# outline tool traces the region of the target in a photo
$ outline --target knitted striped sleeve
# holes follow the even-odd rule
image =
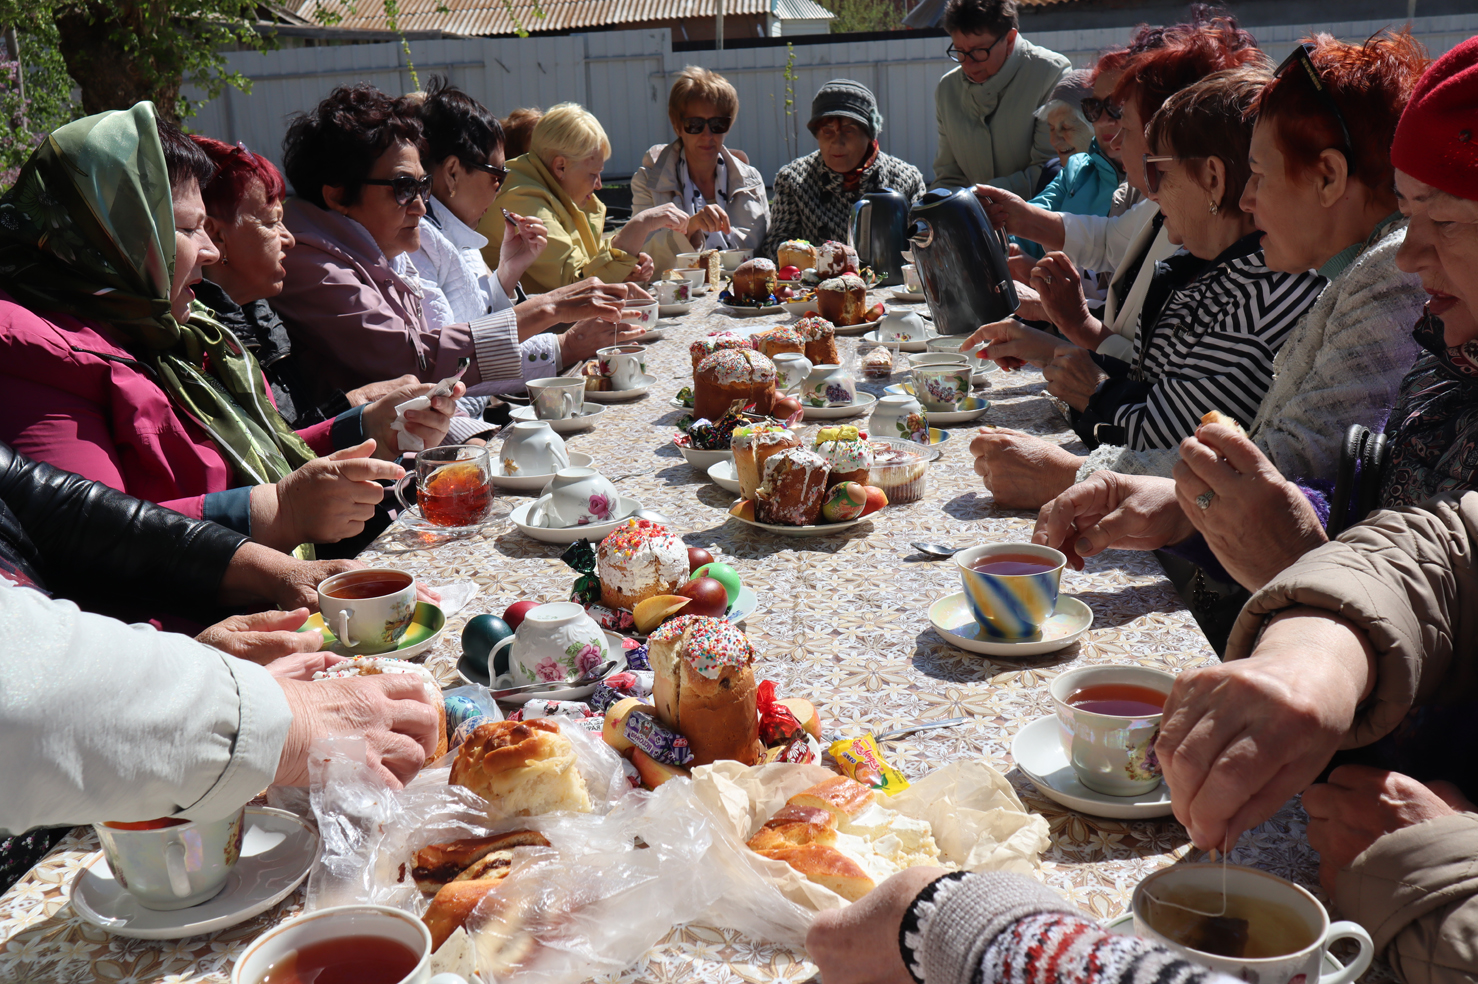
[[[994,939],[983,955],[980,980],[992,984],[1159,984],[1226,984],[1233,979],[1190,961],[1166,948],[1139,937],[1112,934],[1090,920],[1063,913],[1040,913],[1017,921]]]

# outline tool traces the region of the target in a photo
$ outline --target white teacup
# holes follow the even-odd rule
[[[528,381],[526,385],[529,392],[536,417],[541,420],[559,420],[576,416],[583,410],[585,386],[584,378],[578,377],[546,377]]]
[[[856,402],[856,381],[852,374],[841,366],[833,364],[814,365],[801,384],[800,398],[804,405],[815,407],[831,407],[850,406]]]
[[[700,262],[701,252],[685,252],[675,254],[675,259],[678,264],[679,268],[688,269],[696,268],[703,274],[706,280],[706,270]]]
[[[928,422],[926,414],[920,402],[912,396],[902,394],[881,396],[869,420],[868,431],[871,437],[890,438],[913,441],[925,445],[929,444]]]
[[[390,948],[390,953],[409,969],[404,976],[396,976],[396,967],[380,955],[382,976],[373,978],[375,984],[468,984],[464,978],[453,973],[431,974],[432,938],[426,924],[413,915],[387,906],[359,904],[326,908],[303,914],[266,930],[248,946],[232,970],[231,984],[261,984],[272,967],[295,953],[300,955],[339,939],[356,940],[371,937]],[[402,947],[405,954],[396,953]]]
[[[1195,962],[1241,980],[1267,984],[1346,984],[1362,975],[1372,963],[1373,939],[1361,925],[1350,921],[1331,922],[1324,907],[1306,889],[1264,871],[1243,866],[1202,863],[1166,867],[1142,880],[1132,896],[1133,932],[1178,952]],[[1226,916],[1248,920],[1248,956],[1230,957],[1197,950],[1176,939],[1193,923],[1197,915],[1163,903],[1166,898],[1205,912],[1218,913],[1226,906]],[[1342,939],[1355,940],[1359,951],[1352,961],[1336,970],[1326,970],[1325,956],[1332,943]]]
[[[780,353],[772,358],[777,373],[776,386],[778,392],[789,392],[801,385],[814,368],[813,363],[801,353]]]
[[[927,324],[917,312],[896,310],[885,313],[876,330],[876,337],[883,342],[924,340],[928,334]]]
[[[1077,779],[1092,790],[1112,796],[1138,796],[1155,789],[1162,782],[1160,766],[1153,747],[1163,718],[1160,713],[1122,714],[1096,712],[1068,703],[1075,693],[1101,687],[1137,687],[1160,694],[1162,706],[1174,683],[1174,675],[1152,667],[1127,664],[1082,667],[1059,674],[1050,685],[1059,727],[1059,739]]]
[[[696,293],[701,290],[706,282],[706,270],[695,268],[683,268],[674,271],[682,276],[687,283],[692,293]]]
[[[581,605],[573,602],[557,602],[540,605],[528,610],[515,633],[495,644],[489,655],[489,664],[495,676],[505,661],[515,686],[568,679],[586,674],[611,658],[608,642],[604,633]],[[510,647],[509,656],[500,658],[501,650]]]
[[[629,390],[641,385],[645,374],[645,347],[629,344],[602,348],[597,351],[600,374],[611,379],[613,389],[617,391]]]
[[[732,273],[744,262],[754,257],[755,250],[751,249],[729,249],[721,252],[720,256],[724,271]]]
[[[655,327],[659,316],[659,300],[630,299],[623,302],[623,312],[621,316],[621,323],[649,330]]]
[[[913,365],[911,372],[914,393],[926,411],[948,412],[956,409],[961,402],[969,398],[971,389],[972,370],[964,361],[937,364]]]
[[[390,568],[363,568],[342,573],[326,579],[318,585],[317,592],[322,618],[344,648],[356,654],[369,655],[384,653],[395,649],[413,617],[417,602],[415,579],[410,573]]]
[[[565,443],[546,420],[516,422],[504,429],[505,436],[499,452],[499,472],[506,476],[548,475],[569,466],[569,458]]]
[[[905,286],[908,292],[917,293],[922,290],[921,284],[915,263],[905,263],[901,268]]]
[[[621,518],[617,513],[619,500],[613,484],[593,468],[566,468],[558,471],[554,479],[546,486],[541,494],[549,496],[544,508],[543,525],[549,528],[565,528],[602,523]]]
[[[688,303],[691,298],[692,287],[686,278],[678,280],[664,280],[655,285],[656,296],[660,305],[668,305]]]
[[[913,368],[924,366],[947,365],[955,364],[968,366],[971,358],[965,353],[934,349],[931,340],[929,352],[908,355],[909,366]]]
[[[169,823],[165,826],[126,830],[107,822],[93,825],[115,880],[145,909],[170,911],[186,908],[206,902],[221,892],[240,856],[245,806],[229,816],[218,820],[179,822],[167,817],[150,823]]]

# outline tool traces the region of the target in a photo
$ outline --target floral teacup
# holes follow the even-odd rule
[[[968,365],[961,363],[916,365],[912,368],[913,391],[926,411],[954,411],[970,394],[972,371]]]
[[[869,420],[868,432],[871,436],[902,439],[925,445],[930,443],[929,427],[926,414],[918,400],[908,395],[887,395],[879,399],[877,406]]]
[[[545,420],[514,422],[506,431],[498,456],[499,472],[505,476],[547,475],[569,466],[569,457],[563,440]]]
[[[551,528],[565,528],[603,523],[623,517],[617,515],[618,495],[612,483],[592,468],[566,468],[558,471],[555,477],[544,489],[542,495],[548,497],[544,509],[544,526]]]
[[[856,401],[856,382],[850,372],[838,365],[815,365],[801,384],[801,401],[807,407],[841,407],[853,405]]]
[[[539,605],[529,610],[514,634],[499,641],[489,654],[490,667],[501,665],[505,660],[514,685],[556,681],[587,675],[612,657],[605,634],[581,605],[571,602],[558,602]],[[509,656],[500,658],[500,651],[511,646]]]

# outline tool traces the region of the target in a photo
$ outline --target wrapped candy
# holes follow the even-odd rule
[[[640,698],[648,696],[651,692],[653,683],[653,674],[649,671],[641,672],[629,670],[609,675],[597,685],[589,700],[590,705],[596,710],[603,713],[620,700],[629,697]]]
[[[687,738],[662,726],[653,715],[646,713],[631,713],[627,716],[624,728],[624,735],[631,744],[643,751],[656,761],[670,765],[685,766],[692,761],[693,755]]]
[[[767,748],[789,744],[797,737],[805,734],[803,725],[789,708],[780,703],[776,696],[776,687],[773,681],[764,680],[757,687],[756,700],[759,717],[759,738]]]
[[[626,655],[627,667],[632,670],[650,671],[651,667],[648,657],[648,647],[643,644],[627,650]],[[626,640],[630,643],[634,640]]]
[[[601,590],[600,582],[596,573],[596,552],[594,546],[588,541],[583,539],[573,542],[561,555],[561,559],[579,574],[572,587],[570,598],[588,608],[599,601]]]
[[[573,701],[530,699],[520,709],[509,714],[508,721],[523,721],[541,717],[560,716],[571,718],[587,718],[599,715],[585,702]]]
[[[685,427],[686,433],[674,436],[674,443],[697,450],[711,450],[715,451],[728,450],[731,444],[733,431],[746,421],[745,412],[749,408],[741,401],[735,401],[717,421],[711,421],[706,418],[695,419]]]
[[[870,734],[858,738],[844,739],[833,742],[828,749],[842,773],[862,784],[890,795],[895,795],[910,786],[903,775],[886,762],[874,736]]]

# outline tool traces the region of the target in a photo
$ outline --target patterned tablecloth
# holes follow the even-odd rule
[[[926,614],[931,601],[960,589],[951,563],[926,559],[909,545],[916,540],[962,544],[1027,540],[1033,517],[996,508],[971,467],[969,426],[952,431],[930,473],[925,501],[886,509],[846,533],[820,538],[790,538],[765,533],[725,516],[732,497],[685,462],[670,442],[680,411],[668,402],[691,377],[688,341],[735,324],[703,299],[649,348],[647,368],[658,380],[646,397],[611,406],[594,429],[569,436],[569,448],[590,454],[621,491],[670,517],[683,538],[734,565],[760,598],[745,627],[763,657],[755,673],[817,703],[826,728],[853,733],[966,715],[972,723],[890,742],[887,752],[911,779],[948,760],[980,756],[1008,775],[1026,805],[1049,819],[1053,845],[1044,859],[1044,880],[1087,911],[1103,918],[1123,913],[1136,882],[1190,850],[1184,829],[1172,819],[1116,822],[1067,811],[1040,795],[1013,765],[1008,748],[1018,727],[1052,711],[1046,683],[1064,668],[1093,663],[1135,662],[1176,671],[1215,659],[1194,621],[1149,554],[1112,551],[1063,576],[1063,589],[1093,607],[1094,626],[1079,644],[1050,655],[1011,661],[989,659],[955,650],[932,631]],[[240,951],[264,928],[301,910],[301,891],[259,918],[213,935],[163,943],[117,938],[82,921],[68,904],[69,882],[98,849],[92,831],[80,827],[0,900],[0,981],[224,982]],[[427,660],[444,684],[454,685],[459,632],[468,614],[501,610],[516,599],[564,600],[573,575],[557,557],[562,548],[529,540],[504,519],[472,538],[435,541],[393,526],[362,558],[407,569],[432,583],[471,579],[482,589]],[[702,927],[679,927],[619,981],[804,981],[815,972],[803,954]],[[1292,805],[1242,839],[1232,860],[1261,867],[1317,890],[1316,858],[1303,840],[1303,813]],[[984,393],[994,404],[982,422],[1011,426],[1064,442],[1074,437],[1041,394],[1041,375],[1029,371],[995,377]],[[844,361],[856,366],[859,341],[838,339]]]

